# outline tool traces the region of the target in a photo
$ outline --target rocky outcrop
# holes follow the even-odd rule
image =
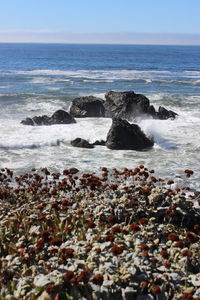
[[[83,97],[75,98],[72,102],[72,104],[70,110],[70,114],[74,117],[78,118],[89,117],[104,117],[105,113],[104,102],[101,98],[99,98],[92,96],[85,96],[87,97]]]
[[[89,142],[81,138],[78,138],[74,139],[72,142],[71,140],[71,145],[75,147],[86,148],[94,148],[94,145],[89,143]]]
[[[105,117],[117,117],[129,120],[141,115],[142,114],[147,114],[150,105],[149,104],[149,99],[145,97],[146,96],[140,94],[136,94],[132,91],[118,92],[113,91],[109,91],[105,96],[106,100],[104,104],[106,111],[105,115],[107,116]]]
[[[47,115],[40,116],[36,116],[32,118],[26,118],[26,119],[21,121],[22,124],[26,125],[39,126],[46,125],[63,124],[67,124],[76,123],[75,119],[67,112],[63,110],[57,110],[51,117],[45,116]]]
[[[111,149],[122,150],[142,150],[153,146],[153,141],[148,138],[142,131],[139,126],[135,124],[131,124],[127,121],[119,118],[114,118],[113,121],[112,125],[108,133],[106,142],[106,146]]]
[[[105,117],[116,117],[124,119],[131,120],[130,121],[138,117],[143,118],[166,119],[170,118],[174,119],[177,115],[174,111],[169,111],[163,107],[160,107],[157,113],[153,105],[150,105],[150,102],[148,98],[141,94],[137,94],[132,91],[119,92],[113,91],[109,91],[105,96],[106,100],[104,104],[105,110]]]
[[[178,114],[170,110],[165,109],[164,107],[160,106],[158,110],[157,117],[158,115],[158,119],[165,120],[171,118],[171,119],[175,119],[175,118],[177,115]]]
[[[97,140],[93,143],[92,144],[92,145],[97,146],[105,146],[105,143],[107,143],[103,140]]]

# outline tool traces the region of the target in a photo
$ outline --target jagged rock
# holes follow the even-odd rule
[[[92,145],[97,146],[97,145],[101,146],[105,146],[105,143],[107,143],[103,140],[98,141],[100,140],[98,140],[93,143],[92,144]]]
[[[72,102],[72,104],[70,110],[70,114],[74,117],[80,118],[85,117],[104,117],[105,113],[105,109],[103,104],[104,102],[105,101],[100,98],[99,98],[92,96],[85,96],[87,97],[83,97],[75,98]]]
[[[104,104],[106,111],[105,116],[108,117],[117,117],[125,119],[130,120],[134,118],[148,113],[149,105],[149,99],[147,98],[143,95],[134,93],[133,91],[117,92],[113,91],[109,91],[105,96],[106,100]]]
[[[67,124],[76,123],[75,119],[67,112],[63,110],[57,110],[51,117],[45,116],[47,115],[40,116],[36,116],[31,119],[32,118],[26,118],[26,119],[21,121],[22,124],[26,125],[30,125],[34,126],[35,125],[39,126],[44,125],[65,124]]]
[[[21,121],[21,123],[25,125],[29,125],[34,126],[34,124],[33,119],[29,118],[25,118],[27,119]]]
[[[152,118],[156,118],[157,117],[157,113],[153,105],[150,105],[148,109],[147,114],[151,116]]]
[[[152,104],[151,106],[148,98],[141,94],[137,94],[132,91],[117,92],[115,91],[109,91],[105,96],[106,100],[104,104],[105,109],[106,109],[105,113],[105,117],[117,117],[128,120],[132,120],[139,117],[142,118],[148,118],[150,117],[156,119],[160,119],[164,120],[169,118],[174,119],[177,115],[176,113],[170,110],[169,111],[163,107],[160,106],[158,112],[157,112]]]
[[[71,145],[75,147],[86,148],[94,148],[94,146],[87,141],[81,138],[78,138],[74,139],[72,142],[71,140]]]
[[[168,110],[161,106],[159,106],[158,113],[157,112],[158,119],[162,119],[163,120],[171,118],[171,119],[175,119],[175,118],[177,115],[178,114],[170,110]]]
[[[148,138],[142,131],[138,125],[128,123],[128,121],[117,118],[114,118],[113,121],[112,125],[108,133],[106,142],[106,146],[111,149],[115,149],[117,150],[121,149],[126,150],[140,150],[154,146],[153,145],[153,141]]]
[[[44,115],[42,116],[36,116],[31,119],[32,118],[26,118],[26,119],[21,121],[22,124],[27,125],[38,126],[45,125],[49,125],[48,123],[50,118],[48,116]]]
[[[67,124],[76,123],[75,119],[67,112],[63,110],[57,110],[51,117],[49,121],[50,124]]]

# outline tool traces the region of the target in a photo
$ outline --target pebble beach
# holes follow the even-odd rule
[[[21,299],[27,300],[74,299],[127,299],[146,300],[191,299],[195,300],[200,299],[200,261],[199,257],[200,241],[200,197],[199,193],[190,189],[186,182],[194,175],[191,169],[183,170],[182,175],[185,179],[185,185],[178,187],[175,183],[173,178],[166,180],[158,177],[155,170],[146,168],[143,164],[133,169],[118,170],[114,168],[110,169],[103,167],[97,172],[82,173],[76,168],[66,169],[58,173],[52,173],[47,168],[33,169],[28,173],[16,176],[11,169],[3,168],[0,173],[0,279],[0,299],[14,300]]]

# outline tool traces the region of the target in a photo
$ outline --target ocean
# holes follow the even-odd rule
[[[16,174],[28,171],[32,168],[46,167],[53,171],[60,171],[67,168],[76,167],[83,171],[90,170],[98,171],[100,166],[115,167],[121,169],[125,167],[132,168],[142,164],[149,168],[154,168],[159,176],[165,178],[171,177],[176,178],[177,185],[190,184],[196,189],[200,189],[200,53],[200,46],[121,45],[41,44],[0,44],[0,167],[12,168]],[[105,93],[111,90],[120,91],[127,91],[131,90],[145,95],[156,108],[161,105],[168,109],[175,111],[179,116],[174,120],[141,120],[138,124],[147,135],[153,136],[155,143],[153,148],[147,151],[133,151],[111,150],[105,147],[97,146],[93,149],[83,149],[71,147],[70,141],[77,137],[87,139],[91,142],[105,138],[111,125],[111,119],[105,118],[95,118],[77,119],[77,124],[44,126],[25,126],[20,123],[22,119],[46,114],[50,116],[58,109],[69,110],[71,101],[76,97],[90,95],[105,98]],[[183,172],[187,168],[192,169],[195,174],[187,180]]]

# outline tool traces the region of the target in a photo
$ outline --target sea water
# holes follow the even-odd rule
[[[102,166],[121,168],[135,168],[139,163],[151,168],[155,168],[159,176],[166,178],[176,177],[180,184],[185,184],[184,170],[188,168],[194,170],[194,175],[187,181],[198,189],[200,184],[200,53],[200,46],[110,45],[87,45],[47,44],[0,44],[0,167],[7,167],[12,169],[17,173],[28,171],[32,168],[48,167],[51,171],[59,171],[71,167],[76,167],[83,171],[97,170]],[[70,143],[74,138],[79,137],[86,139],[90,142],[105,139],[112,122],[109,118],[90,118],[76,119],[77,123],[68,125],[36,126],[35,127],[22,125],[20,120],[30,117],[42,115],[51,115],[58,109],[69,110],[72,99],[82,96],[91,95],[105,99],[105,93],[111,90],[120,91],[131,91],[144,94],[157,109],[160,105],[179,114],[175,120],[141,120],[137,123],[147,135],[153,137],[155,143],[153,148],[147,151],[133,151],[111,150],[105,147],[97,146],[93,149],[73,148]]]

